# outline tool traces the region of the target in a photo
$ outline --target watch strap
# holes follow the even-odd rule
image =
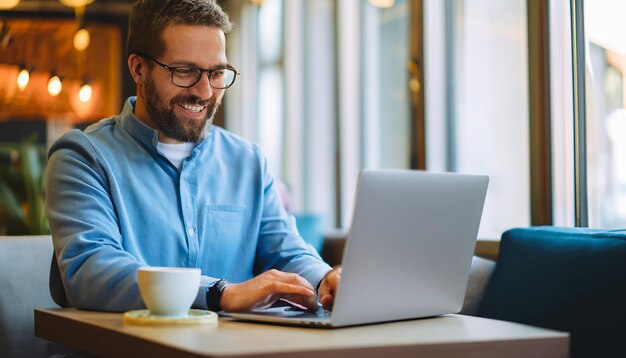
[[[206,295],[206,300],[207,306],[209,310],[214,312],[218,312],[222,310],[220,303],[223,291],[231,283],[226,280],[220,279],[213,284],[207,288]]]

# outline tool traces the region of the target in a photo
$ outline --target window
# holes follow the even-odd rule
[[[227,48],[229,60],[241,68],[242,76],[226,96],[227,128],[260,145],[267,157],[274,176],[282,181],[289,191],[291,212],[305,212],[323,215],[326,228],[346,228],[350,223],[358,173],[361,168],[409,168],[410,130],[407,69],[409,25],[408,0],[399,0],[389,9],[379,9],[361,0],[288,0],[265,0],[260,6],[247,2],[227,2],[226,6],[233,21],[240,25],[229,35]]]
[[[490,184],[478,237],[493,239],[509,228],[537,224],[574,225],[574,169],[571,30],[569,2],[553,0],[538,7],[527,0],[395,0],[390,8],[375,8],[368,0],[265,0],[261,5],[235,0],[226,3],[238,27],[229,37],[229,58],[240,67],[243,75],[226,99],[228,129],[262,145],[274,173],[289,189],[292,211],[323,214],[326,228],[349,226],[358,171],[364,168],[415,168],[416,129],[409,88],[421,87],[425,94],[425,169],[490,175]],[[626,69],[626,47],[619,35],[626,31],[620,27],[626,8],[619,0],[585,1],[587,17],[586,106],[587,170],[590,226],[615,227],[626,224],[626,172],[625,157],[626,116],[624,108],[624,73]],[[417,6],[423,11],[424,63],[416,62],[411,31],[422,30],[411,25]],[[545,81],[540,108],[542,134],[536,135],[536,81]],[[528,44],[538,36],[550,45],[549,56],[537,61],[535,56],[546,54],[546,48]],[[411,75],[416,66],[425,74],[424,83],[416,82]],[[527,24],[537,20],[537,11],[541,16],[541,31]],[[537,182],[541,183],[540,205],[536,205]],[[543,77],[534,77],[538,62]],[[541,220],[536,219],[537,206],[543,211]],[[537,137],[545,148],[536,150]]]
[[[334,228],[336,215],[335,154],[335,110],[335,40],[334,2],[327,0],[314,1],[294,0],[265,0],[261,5],[236,1],[225,4],[233,21],[240,25],[227,37],[229,61],[241,67],[242,76],[226,97],[227,114],[226,128],[260,145],[267,157],[270,168],[275,178],[283,183],[289,193],[289,209],[296,213],[305,212],[323,215],[326,226]]]
[[[525,226],[530,223],[530,209],[528,99],[528,69],[526,4],[524,0],[491,1],[483,0],[449,1],[427,0],[425,4],[425,48],[427,155],[427,169],[489,175],[490,183],[479,234],[480,238],[499,238],[503,231],[512,227]]]
[[[409,0],[396,0],[390,8],[379,8],[363,1],[339,1],[340,36],[339,57],[340,76],[339,80],[341,161],[341,178],[342,205],[341,226],[347,228],[350,224],[359,169],[408,169],[410,165],[411,125],[409,93],[408,85],[409,79],[407,64],[409,57]]]
[[[587,202],[588,226],[596,228],[610,228],[623,227],[626,221],[626,179],[623,154],[626,148],[623,148],[626,118],[624,114],[624,61],[626,54],[626,44],[620,36],[623,31],[622,16],[626,15],[626,6],[621,1],[584,1],[584,26],[585,38],[579,43],[585,46],[585,60],[583,64],[585,80],[585,155],[581,158],[585,167],[586,182],[580,190],[582,200]],[[567,2],[553,0],[551,4],[551,37],[553,117],[553,135],[555,225],[564,226],[576,226],[575,215],[574,151],[573,106],[572,60],[571,10]]]
[[[626,30],[623,20],[626,16],[626,4],[622,1],[585,1],[585,31],[588,60],[586,64],[587,71],[586,83],[587,127],[587,179],[589,226],[596,228],[611,228],[624,227],[626,223],[626,112],[624,100],[624,81],[626,69],[626,41],[623,36]]]

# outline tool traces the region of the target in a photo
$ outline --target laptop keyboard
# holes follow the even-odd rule
[[[325,309],[320,305],[316,311],[315,312],[301,309],[296,307],[288,307],[284,310],[295,314],[296,313],[300,313],[297,315],[309,315],[314,316],[318,318],[330,318],[332,311],[327,309]]]

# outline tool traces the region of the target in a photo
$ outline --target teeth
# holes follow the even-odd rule
[[[203,110],[204,108],[204,106],[195,105],[185,104],[180,104],[180,106],[192,112],[199,112]]]

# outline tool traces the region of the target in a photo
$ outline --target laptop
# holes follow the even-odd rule
[[[459,312],[463,304],[471,264],[488,184],[488,176],[403,170],[365,170],[360,173],[351,228],[348,235],[342,261],[342,277],[336,295],[332,311],[326,311],[321,308],[316,312],[305,311],[290,305],[246,312],[223,314],[240,320],[279,324],[331,328],[428,317]]]

